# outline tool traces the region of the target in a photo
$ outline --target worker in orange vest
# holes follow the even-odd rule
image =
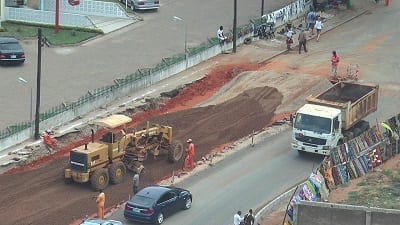
[[[104,214],[105,198],[105,193],[100,188],[99,193],[96,198],[96,202],[98,210],[98,218],[100,219],[104,219]]]
[[[195,154],[195,150],[194,145],[192,139],[188,138],[190,139],[187,140],[188,146],[185,151],[186,152],[186,156],[184,162],[183,170],[186,170],[184,169],[189,168],[191,170],[195,168],[194,158]]]

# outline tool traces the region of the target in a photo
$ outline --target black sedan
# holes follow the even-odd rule
[[[175,187],[159,186],[149,186],[141,190],[126,203],[124,213],[124,217],[129,220],[133,221],[149,223],[160,224],[164,221],[165,217],[169,216],[178,211],[188,209],[192,206],[192,195],[190,191],[180,188]]]
[[[12,37],[0,37],[0,63],[4,65],[5,64],[20,64],[24,63],[25,59],[25,54],[23,49],[16,38]]]

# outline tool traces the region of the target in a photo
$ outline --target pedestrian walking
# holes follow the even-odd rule
[[[309,32],[310,30],[310,35],[314,35],[314,28],[317,18],[317,14],[313,9],[308,13],[307,17],[306,21],[307,21]]]
[[[241,225],[242,221],[243,223],[243,217],[242,219],[241,214],[242,212],[240,210],[234,215],[233,220],[233,224],[236,225]]]
[[[248,213],[244,216],[244,225],[254,225],[255,218],[254,217],[252,209],[249,209]]]
[[[220,46],[222,47],[225,42],[227,38],[224,34],[223,27],[224,26],[220,26],[220,27],[217,32],[217,38],[218,36]]]
[[[96,198],[96,202],[98,210],[98,218],[100,219],[104,219],[104,214],[105,198],[105,194],[101,188],[99,191],[99,193]]]
[[[334,52],[333,50],[331,58],[331,76],[330,74],[331,79],[335,79],[337,75],[337,69],[339,62],[340,57],[338,55],[335,50]]]
[[[306,41],[307,43],[306,35],[304,31],[304,27],[303,29],[302,27],[298,37],[299,45],[299,54],[301,54],[302,45],[304,47],[304,51],[307,52]]]
[[[291,45],[293,42],[293,38],[292,40],[293,34],[294,33],[292,29],[290,29],[286,34],[287,38],[286,39],[287,49],[290,50],[291,50]]]
[[[190,139],[187,139],[187,143],[188,145],[186,149],[185,150],[186,154],[183,167],[183,170],[187,169],[191,170],[195,168],[194,160],[195,152],[195,148],[192,139],[188,138]]]
[[[318,17],[318,19],[315,24],[315,26],[317,33],[317,39],[316,39],[318,43],[320,37],[321,31],[323,27],[324,26],[322,22],[321,17]]]
[[[134,173],[136,174],[133,176],[133,194],[136,195],[134,194],[138,193],[139,185],[140,178],[138,173]]]

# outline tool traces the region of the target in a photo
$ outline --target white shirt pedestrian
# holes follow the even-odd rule
[[[323,26],[323,24],[321,20],[317,20],[315,24],[315,28],[318,30],[316,31],[321,30],[322,30]]]
[[[223,30],[223,26],[220,26],[220,27],[217,32],[217,36],[220,42],[220,44],[224,44],[223,43],[227,38],[224,34]]]
[[[319,19],[318,17],[318,19],[315,24],[315,27],[317,31],[317,40],[318,42],[320,37],[321,31],[324,25],[323,24],[320,17]]]
[[[238,211],[234,216],[233,221],[234,225],[240,225],[240,222],[244,219],[239,215],[241,215],[241,211]]]

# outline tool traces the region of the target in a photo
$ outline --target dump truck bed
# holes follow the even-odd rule
[[[313,104],[326,106],[336,108],[341,110],[343,126],[345,130],[349,129],[362,119],[371,113],[377,110],[378,99],[379,85],[373,84],[366,84],[347,82],[339,82],[327,90],[323,92],[316,96],[310,96],[306,99],[308,103]]]

